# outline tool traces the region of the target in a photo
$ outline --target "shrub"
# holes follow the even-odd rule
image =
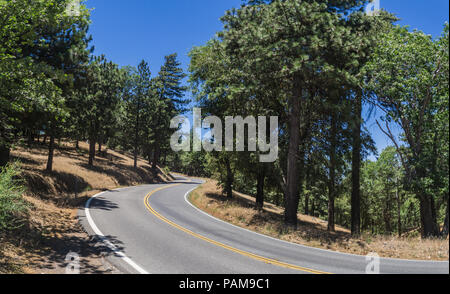
[[[22,195],[25,190],[22,182],[17,178],[20,173],[20,169],[18,164],[14,164],[10,164],[3,168],[0,168],[0,231],[6,231],[16,229],[23,225],[25,214],[27,211],[28,206]]]

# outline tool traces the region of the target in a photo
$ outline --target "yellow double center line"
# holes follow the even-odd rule
[[[155,193],[164,189],[181,185],[182,184],[172,184],[174,185],[165,186],[154,190],[147,194],[144,200],[144,203],[147,209],[155,216],[166,223],[190,235],[207,242],[223,248],[250,258],[258,260],[266,263],[275,265],[291,269],[297,270],[314,274],[329,274],[329,273],[298,266],[278,261],[273,259],[267,258],[248,252],[241,250],[219,242],[213,240],[191,231],[169,220],[163,216],[153,209],[149,202],[150,197],[155,194]]]

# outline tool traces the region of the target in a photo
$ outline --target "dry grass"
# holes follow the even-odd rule
[[[207,182],[192,193],[190,199],[195,206],[218,218],[244,228],[287,241],[313,247],[348,253],[363,255],[374,252],[383,257],[422,260],[438,260],[443,261],[449,259],[449,240],[423,240],[419,237],[400,238],[391,236],[373,236],[365,235],[358,239],[352,238],[349,230],[338,226],[335,233],[327,232],[327,222],[310,216],[298,214],[299,226],[297,231],[290,230],[283,226],[283,209],[272,204],[266,203],[264,211],[260,212],[254,209],[254,198],[240,193],[234,193],[235,199],[227,200],[222,194],[215,181],[207,180]]]
[[[171,177],[166,175],[160,170],[154,179],[150,164],[139,158],[139,169],[134,169],[132,156],[109,150],[96,158],[95,167],[88,167],[88,145],[80,142],[80,151],[75,151],[73,144],[63,143],[55,152],[54,163],[54,169],[52,173],[45,172],[47,153],[45,146],[36,145],[31,148],[20,147],[12,152],[12,159],[20,162],[23,170],[22,175],[28,189],[25,198],[30,204],[29,216],[24,227],[12,233],[0,233],[0,273],[64,273],[66,265],[65,256],[70,252],[76,252],[80,254],[81,273],[113,273],[118,272],[105,261],[102,248],[84,232],[77,219],[77,211],[90,197],[102,191],[115,188],[150,183],[171,181]]]

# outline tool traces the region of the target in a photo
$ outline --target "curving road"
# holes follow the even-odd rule
[[[216,219],[193,207],[186,199],[187,195],[201,183],[191,181],[185,178],[178,178],[174,183],[133,187],[104,192],[90,199],[86,205],[79,213],[80,221],[89,234],[99,236],[114,254],[109,259],[117,268],[126,273],[159,274],[317,274],[326,273],[349,274],[365,274],[368,263],[365,256],[361,256],[339,253],[302,246],[278,240],[239,228]],[[449,262],[414,261],[390,259],[381,259],[379,269],[382,274],[449,274]]]

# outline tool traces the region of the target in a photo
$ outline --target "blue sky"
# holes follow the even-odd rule
[[[107,58],[122,66],[129,65],[136,66],[143,59],[150,63],[153,75],[157,74],[165,56],[177,52],[184,69],[187,69],[189,62],[188,53],[192,47],[202,45],[222,29],[222,25],[219,19],[227,9],[240,6],[242,0],[93,0],[87,0],[86,4],[90,8],[95,8],[92,12],[92,23],[90,31],[94,38],[95,54],[105,54]],[[401,19],[400,24],[406,25],[437,37],[441,34],[444,23],[449,20],[449,0],[380,0],[382,8],[395,14]],[[367,127],[372,134],[379,150],[388,146],[391,142],[378,129],[373,118],[367,121]]]

